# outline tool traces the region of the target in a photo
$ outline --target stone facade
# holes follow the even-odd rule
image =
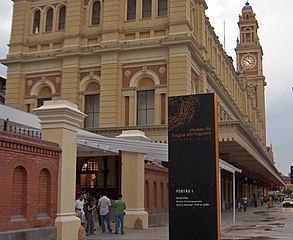
[[[240,37],[236,47],[236,71],[231,57],[227,55],[205,13],[207,6],[205,0],[152,0],[150,4],[143,5],[145,1],[95,0],[42,0],[34,1],[14,1],[13,20],[9,52],[3,63],[8,66],[6,100],[7,105],[30,112],[45,100],[65,99],[77,105],[80,110],[88,115],[82,125],[86,129],[107,136],[118,136],[122,130],[137,129],[145,132],[152,141],[167,143],[168,96],[174,96],[214,92],[218,99],[219,139],[219,153],[228,156],[227,161],[243,170],[243,174],[236,177],[241,186],[245,178],[250,186],[241,188],[239,196],[243,193],[249,197],[256,188],[275,188],[284,183],[274,164],[273,153],[266,147],[266,135],[264,89],[266,85],[262,70],[262,50],[257,33],[258,24],[251,6],[247,4],[243,8],[239,18]],[[223,201],[229,201],[231,194],[230,190]]]

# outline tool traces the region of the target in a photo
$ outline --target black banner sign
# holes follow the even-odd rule
[[[291,184],[293,184],[293,166],[291,166],[290,176],[291,178]]]
[[[203,239],[215,240],[220,239],[220,210],[219,187],[219,175],[218,142],[217,103],[214,94],[200,94],[187,96],[169,97],[169,129],[168,133],[169,155],[169,240],[175,240],[182,239],[186,240]]]

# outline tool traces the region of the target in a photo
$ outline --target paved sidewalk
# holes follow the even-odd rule
[[[265,240],[272,239],[293,239],[293,233],[290,238],[285,237],[283,238],[261,238],[249,237],[254,235],[252,226],[256,226],[258,222],[261,221],[258,216],[265,214],[263,213],[273,214],[277,215],[281,208],[278,206],[272,209],[268,209],[268,208],[264,206],[256,208],[252,207],[248,207],[247,212],[236,212],[236,222],[237,223],[233,224],[233,215],[232,211],[226,211],[221,213],[221,234],[223,240],[234,239],[261,239]],[[121,235],[106,233],[102,233],[101,230],[96,231],[94,235],[89,236],[85,239],[90,240],[106,240],[110,239],[129,240],[168,240],[169,232],[168,226],[162,226],[158,227],[151,227],[145,230],[125,229],[125,235]],[[244,233],[240,231],[240,237],[235,237],[238,233],[238,229],[248,231]],[[272,220],[272,216],[270,214],[267,218],[263,220],[264,222]],[[245,238],[241,235],[248,236]],[[253,220],[257,222],[253,224]],[[259,232],[257,236],[261,236]],[[246,229],[244,225],[248,227]],[[113,228],[114,230],[114,223]]]

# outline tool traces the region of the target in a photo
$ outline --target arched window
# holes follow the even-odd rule
[[[51,180],[50,171],[49,173],[48,169],[44,169],[40,172],[39,176],[38,187],[38,214],[49,214],[50,207],[51,189]]]
[[[146,210],[149,210],[150,205],[149,196],[149,183],[147,180],[145,183],[145,206]]]
[[[158,207],[157,202],[157,183],[155,182],[153,182],[153,186],[154,196],[153,194],[154,198],[154,206],[157,210]]]
[[[60,8],[59,13],[58,26],[58,30],[62,30],[65,29],[65,25],[66,13],[66,6],[64,6]]]
[[[95,183],[96,182],[94,182],[96,175],[98,179],[98,175],[99,167],[98,160],[94,158],[88,158],[83,164],[80,171],[80,187],[83,188],[93,188],[95,187]]]
[[[48,32],[52,32],[53,22],[53,9],[51,8],[49,8],[46,13],[46,24],[45,31]]]
[[[47,101],[53,100],[52,99],[51,97],[52,93],[50,87],[46,86],[45,86],[41,88],[38,95],[37,103],[37,107],[39,107],[43,106],[44,102]]]
[[[164,205],[164,186],[162,181],[160,184],[161,198],[161,206],[163,209]]]
[[[12,194],[12,199],[13,199],[11,207],[12,207],[12,216],[21,216],[25,219],[26,211],[27,190],[27,173],[25,169],[21,166],[17,166],[19,167],[16,167],[13,173],[12,179],[12,188],[10,189],[13,189]]]
[[[152,79],[148,78],[143,78],[145,79],[141,79],[138,85],[137,96],[137,125],[150,125],[154,124],[155,103],[154,102],[155,92],[153,88],[154,83]]]
[[[40,18],[41,14],[40,10],[36,10],[38,11],[35,11],[33,18],[33,27],[32,32],[38,34],[40,31]]]
[[[100,17],[101,9],[101,5],[100,1],[95,1],[92,7],[92,19],[91,23],[92,25],[96,25],[100,24]]]
[[[254,42],[254,36],[253,29],[250,28],[248,27],[244,29],[244,42],[248,43],[253,42]]]
[[[195,8],[193,4],[190,4],[190,23],[192,27],[194,34],[195,32]]]

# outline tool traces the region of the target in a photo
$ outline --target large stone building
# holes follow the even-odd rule
[[[244,6],[239,17],[240,38],[237,42],[236,53],[236,70],[231,57],[227,56],[205,13],[207,6],[205,0],[106,0],[14,0],[13,20],[9,52],[6,59],[1,62],[8,67],[7,76],[6,105],[29,112],[42,105],[44,101],[64,99],[75,103],[87,116],[82,124],[83,128],[99,134],[112,137],[118,135],[124,130],[140,129],[154,142],[167,143],[168,115],[168,96],[184,95],[213,92],[218,97],[219,127],[219,150],[221,158],[242,169],[242,174],[237,176],[237,196],[246,195],[251,197],[253,193],[267,195],[267,190],[285,184],[274,165],[272,148],[266,146],[265,100],[264,93],[266,83],[262,68],[262,48],[257,34],[258,24],[252,8],[248,3]],[[92,178],[99,165],[105,171],[110,171],[108,178],[109,184],[119,189],[119,181],[112,174],[120,167],[115,157],[80,158],[78,162],[77,181],[83,186],[92,187]],[[232,200],[232,183],[231,176],[223,174],[222,179],[222,204],[228,207]],[[94,166],[89,170],[85,163]]]

